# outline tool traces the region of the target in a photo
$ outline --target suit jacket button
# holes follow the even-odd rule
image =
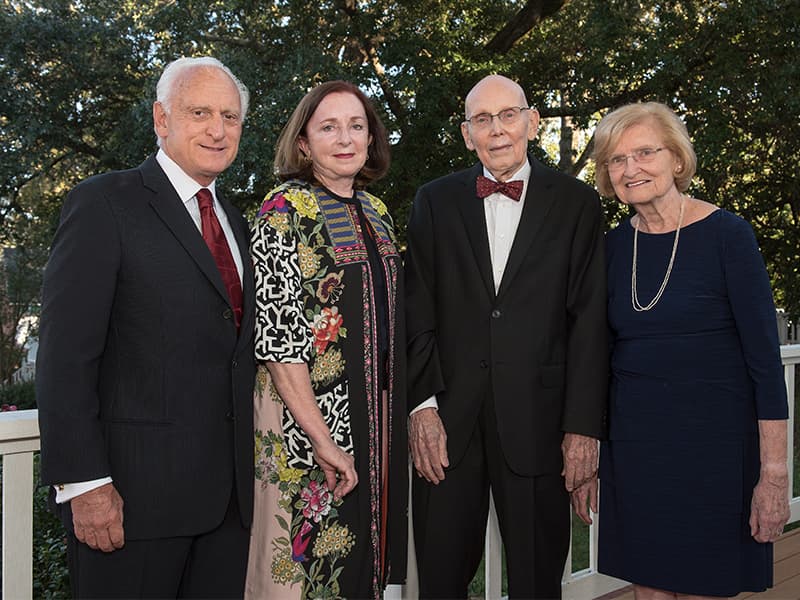
[[[491,313],[491,317],[496,319],[501,317],[502,313],[500,309],[493,309]]]
[[[226,419],[230,421],[234,421],[235,419],[233,414],[231,413],[233,412],[229,412],[225,415],[226,417]]]
[[[487,361],[485,360],[481,360],[480,363],[479,362],[481,368],[485,369],[489,366]]]
[[[238,362],[237,360],[233,360],[232,362],[232,366],[233,368],[237,368],[238,366]]]
[[[223,318],[229,320],[232,318],[233,314],[231,309],[230,308],[226,308],[223,312],[222,314]]]

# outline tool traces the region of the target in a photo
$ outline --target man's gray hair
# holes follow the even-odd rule
[[[217,59],[209,56],[202,57],[184,57],[174,60],[166,66],[160,77],[156,87],[156,101],[162,104],[165,111],[169,113],[171,109],[172,96],[175,90],[175,85],[187,71],[198,68],[217,68],[224,72],[234,83],[239,93],[241,110],[241,121],[244,122],[249,106],[249,92],[246,86],[234,75],[230,69]]]

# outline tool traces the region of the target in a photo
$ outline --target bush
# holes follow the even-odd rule
[[[66,556],[66,543],[65,532],[60,520],[48,510],[47,501],[49,491],[48,486],[38,487],[34,490],[33,507],[33,597],[44,599],[61,599],[70,597],[70,590]],[[39,456],[37,452],[34,461],[34,470],[36,479],[38,482]]]
[[[24,382],[0,386],[0,405],[16,406],[16,410],[24,410],[36,408],[34,382]]]

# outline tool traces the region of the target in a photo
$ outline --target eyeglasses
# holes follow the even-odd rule
[[[465,120],[477,129],[487,129],[491,127],[494,117],[498,118],[501,124],[506,125],[512,125],[517,122],[522,111],[531,109],[528,107],[508,107],[494,114],[486,113],[479,113]]]
[[[628,159],[631,158],[637,163],[648,163],[653,161],[656,157],[657,153],[665,149],[663,146],[658,148],[644,148],[638,149],[627,155],[616,155],[612,156],[605,162],[605,166],[611,171],[621,170],[626,167]]]

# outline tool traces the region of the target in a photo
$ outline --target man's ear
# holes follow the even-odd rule
[[[461,131],[464,141],[465,145],[469,150],[474,151],[475,147],[470,135],[469,126],[468,122],[462,122],[460,127]]]
[[[529,116],[528,133],[527,137],[529,141],[533,141],[537,137],[538,133],[539,121],[539,114],[537,110],[532,107],[529,111]]]
[[[153,121],[156,132],[159,138],[166,138],[168,133],[167,122],[167,113],[162,103],[156,100],[153,105]]]

